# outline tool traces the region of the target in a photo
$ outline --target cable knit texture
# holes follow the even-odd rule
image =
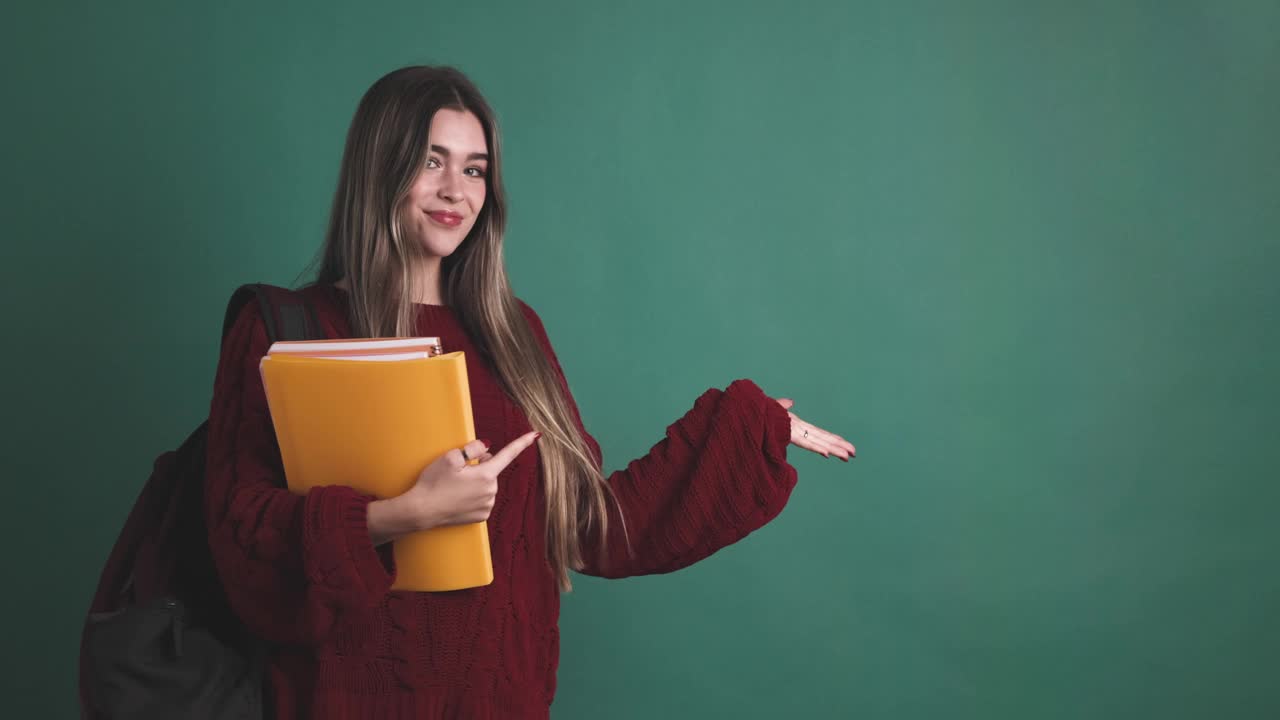
[[[257,365],[268,349],[264,324],[254,303],[244,308],[225,343],[217,370],[211,409],[205,498],[210,544],[232,606],[250,628],[271,643],[268,698],[277,718],[465,718],[470,720],[546,718],[555,693],[559,651],[559,591],[546,555],[543,480],[535,444],[501,474],[496,504],[488,521],[495,578],[490,586],[443,593],[391,592],[394,568],[386,549],[373,547],[367,527],[368,496],[345,487],[317,488],[302,496],[284,490],[284,472]],[[593,557],[599,537],[583,537],[590,560],[586,574],[613,578],[677,571],[760,528],[782,510],[796,482],[796,472],[785,458],[791,432],[789,414],[749,379],[738,379],[723,390],[708,389],[647,454],[608,476],[624,514],[630,549],[613,503],[604,557]],[[523,412],[503,392],[491,364],[481,356],[449,307],[419,304],[419,335],[440,337],[446,352],[465,351],[477,434],[500,448],[532,428]],[[350,337],[346,293],[329,285],[306,287],[328,337]],[[581,434],[599,460],[600,446],[585,429],[540,317],[522,301],[521,308],[559,376]]]

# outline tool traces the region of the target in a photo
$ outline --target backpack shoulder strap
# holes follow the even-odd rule
[[[244,305],[251,301],[256,302],[265,323],[269,342],[280,340],[308,340],[325,338],[314,305],[306,295],[299,291],[262,283],[241,285],[232,295],[225,312],[222,334],[224,340]]]

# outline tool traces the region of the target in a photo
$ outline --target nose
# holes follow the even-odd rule
[[[438,191],[438,196],[442,199],[448,202],[458,202],[462,197],[460,182],[458,178],[450,173],[445,173]]]

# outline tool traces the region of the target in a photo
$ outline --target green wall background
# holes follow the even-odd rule
[[[514,287],[545,319],[586,420],[614,470],[647,450],[704,389],[747,376],[860,448],[849,466],[792,449],[802,482],[779,520],[700,565],[670,576],[611,581],[580,578],[564,604],[558,718],[738,717],[985,718],[1259,718],[1280,716],[1280,574],[1277,570],[1280,209],[1280,9],[1274,2],[651,2],[45,3],[12,10],[4,24],[5,398],[7,717],[71,717],[78,627],[105,553],[156,454],[177,444],[207,411],[223,302],[239,282],[293,283],[319,244],[347,125],[360,95],[377,76],[406,63],[456,63],[476,80],[501,115],[512,211],[507,250]]]

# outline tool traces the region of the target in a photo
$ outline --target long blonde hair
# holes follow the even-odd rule
[[[376,81],[361,98],[348,132],[315,284],[332,283],[345,278],[349,295],[351,332],[358,337],[406,336],[416,334],[414,268],[426,252],[418,243],[407,241],[399,225],[399,210],[426,157],[427,135],[434,113],[443,108],[468,111],[477,117],[484,129],[489,155],[485,202],[471,231],[455,252],[441,260],[441,283],[444,300],[478,348],[491,361],[507,394],[524,412],[534,429],[543,432],[539,444],[545,487],[548,559],[564,591],[572,589],[568,569],[582,569],[584,558],[578,534],[599,536],[602,550],[607,530],[606,497],[612,497],[603,473],[577,427],[555,369],[544,354],[509,285],[503,261],[506,204],[501,175],[501,146],[495,114],[471,81],[453,67],[412,66],[395,70]]]

